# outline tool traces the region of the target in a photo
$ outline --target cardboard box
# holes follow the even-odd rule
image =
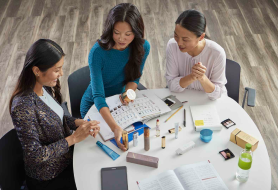
[[[255,138],[244,132],[237,128],[233,131],[232,132],[230,137],[230,141],[234,143],[243,148],[245,148],[246,143],[250,143],[252,146],[251,150],[254,151],[257,149],[258,145],[258,143],[259,141]]]
[[[129,152],[128,153],[126,159],[127,162],[143,165],[151,167],[158,168],[158,166],[159,158],[155,157],[148,156],[146,155],[140,154]]]

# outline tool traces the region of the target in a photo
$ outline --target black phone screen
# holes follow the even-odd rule
[[[172,100],[167,99],[164,101],[170,108],[174,103],[175,102],[170,101]]]
[[[102,190],[128,190],[127,174],[127,170],[125,166],[121,167],[101,168],[101,184]]]

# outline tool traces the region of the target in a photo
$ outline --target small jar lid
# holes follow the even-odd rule
[[[178,155],[182,154],[182,151],[179,147],[176,151],[176,152]]]
[[[130,89],[128,89],[126,93],[127,97],[131,100],[135,100],[136,96],[136,94],[134,90]]]
[[[247,151],[248,150],[251,150],[252,146],[250,143],[246,143],[245,147]]]

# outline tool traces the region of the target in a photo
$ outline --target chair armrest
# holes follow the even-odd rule
[[[146,90],[147,88],[140,83],[138,83],[137,89],[140,90]]]
[[[244,107],[246,96],[247,94],[247,105],[251,107],[254,107],[255,105],[256,90],[251,88],[246,87],[245,90],[245,92],[242,105],[243,109]]]
[[[70,114],[68,109],[67,102],[63,102],[61,105],[64,111],[64,114],[68,116],[71,116],[71,114]]]
[[[23,190],[28,190],[28,188],[26,184],[26,181],[24,181],[20,189]]]

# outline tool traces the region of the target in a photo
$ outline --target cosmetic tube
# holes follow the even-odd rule
[[[128,135],[127,131],[123,131],[122,136],[123,145],[124,145],[127,151],[129,148]]]
[[[97,143],[96,143],[98,146],[100,148],[109,156],[114,160],[115,160],[121,155],[118,154],[108,147],[100,142],[101,141],[97,141]]]
[[[156,127],[156,137],[159,137],[160,135],[160,127],[159,124],[160,126],[159,121],[157,118]]]
[[[175,138],[178,139],[179,127],[179,123],[175,123]]]
[[[150,130],[149,132],[149,127],[144,127],[144,148],[147,152],[150,148],[150,139],[149,135],[151,134],[149,134]]]
[[[173,129],[169,129],[168,132],[172,134],[173,133],[175,133],[175,128],[171,128]],[[179,125],[179,131],[183,130],[182,129]]]
[[[135,148],[138,144],[138,139],[139,133],[138,132],[134,132],[133,135],[133,145]]]
[[[165,149],[166,145],[166,137],[164,135],[162,138],[162,149]]]

